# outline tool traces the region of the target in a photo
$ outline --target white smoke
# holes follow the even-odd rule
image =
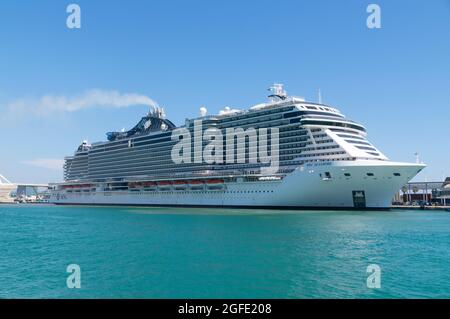
[[[40,159],[35,159],[31,160],[23,161],[20,163],[40,168],[44,168],[46,169],[62,171],[64,163],[64,160],[60,159],[59,159],[58,159],[38,158]]]
[[[69,97],[61,95],[45,95],[36,99],[18,99],[8,104],[8,112],[12,114],[17,115],[24,113],[28,114],[33,113],[39,115],[47,115],[56,112],[74,112],[80,110],[96,107],[106,107],[123,108],[138,105],[145,105],[151,107],[158,107],[157,103],[147,96],[134,93],[121,93],[117,91],[108,91],[96,89],[89,90],[79,95]]]

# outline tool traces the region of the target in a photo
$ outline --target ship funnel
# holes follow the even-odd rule
[[[149,111],[149,115],[156,114],[157,110],[157,107],[155,105],[151,104],[152,105],[149,105],[150,110]]]
[[[150,110],[148,115],[153,117],[160,118],[165,118],[166,116],[164,108],[158,106],[152,105],[150,105]]]

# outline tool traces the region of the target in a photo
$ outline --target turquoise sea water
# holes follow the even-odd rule
[[[0,206],[0,298],[258,298],[409,298],[414,297],[437,298],[450,297],[450,213],[441,211],[396,211],[374,212],[291,211],[148,208],[74,207],[41,206]],[[68,264],[78,264],[81,269],[81,289],[68,289],[66,283]],[[366,284],[368,264],[378,264],[381,268],[381,289],[369,289]]]

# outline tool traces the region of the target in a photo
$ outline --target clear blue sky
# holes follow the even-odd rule
[[[82,110],[67,112],[59,110],[40,113],[32,109],[43,96],[78,97],[93,89],[147,95],[165,107],[168,118],[181,125],[186,117],[196,116],[202,104],[213,114],[225,106],[244,108],[265,101],[268,86],[274,82],[284,83],[289,93],[316,100],[318,87],[322,90],[324,102],[337,107],[350,118],[368,127],[369,139],[392,160],[415,161],[414,154],[417,150],[428,167],[418,179],[437,180],[450,173],[450,0],[422,1],[302,1],[298,0],[212,1],[119,1],[75,0],[69,1],[2,1],[0,5],[0,137],[1,144],[0,172],[14,181],[39,182],[62,180],[61,171],[52,169],[53,163],[72,153],[82,139],[97,141],[105,139],[105,132],[132,126],[148,109],[142,105],[124,108],[90,105]],[[382,29],[375,30],[366,28],[366,6],[374,2],[381,6]],[[72,2],[81,6],[81,30],[71,30],[66,27],[66,6]],[[10,109],[20,101],[24,107],[20,113]]]

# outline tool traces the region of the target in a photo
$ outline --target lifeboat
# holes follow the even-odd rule
[[[185,190],[187,187],[187,182],[185,181],[177,180],[172,184],[174,184],[174,188],[177,190]]]
[[[159,190],[165,191],[170,190],[172,186],[172,182],[170,181],[159,181],[157,184]]]
[[[204,188],[204,181],[200,180],[191,180],[190,182],[189,180],[189,185],[190,189],[195,190],[203,190]]]
[[[144,190],[148,191],[149,190],[155,190],[157,186],[158,185],[154,182],[148,181],[144,182],[142,182],[140,183],[144,189]]]
[[[67,185],[71,187],[70,188],[78,189],[83,188],[90,188],[91,186],[91,184],[78,184],[74,185]]]
[[[222,179],[209,179],[211,180],[207,180],[206,184],[208,189],[211,190],[221,190],[225,188],[224,180]]]
[[[138,192],[142,190],[143,183],[139,182],[129,182],[128,185],[128,189],[133,192]]]
[[[156,183],[154,182],[143,182],[141,183],[143,187],[152,187],[156,186]]]

